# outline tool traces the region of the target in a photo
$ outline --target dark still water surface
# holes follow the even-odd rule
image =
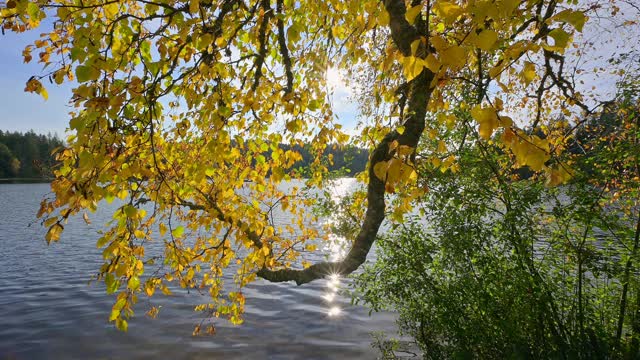
[[[131,359],[135,358],[174,359],[372,359],[380,356],[370,345],[372,341],[371,332],[380,331],[395,334],[395,314],[379,313],[369,316],[366,308],[349,305],[349,299],[339,293],[334,296],[326,290],[332,288],[331,281],[323,280],[297,287],[294,283],[274,284],[259,280],[243,291],[247,299],[244,325],[234,326],[223,320],[216,321],[217,333],[213,336],[192,337],[191,332],[201,316],[193,311],[193,306],[203,301],[199,294],[176,291],[172,296],[155,295],[151,301],[161,307],[158,319],[150,319],[144,316],[147,298],[142,295],[134,318],[130,320],[128,333],[120,333],[107,321],[115,297],[106,295],[103,283],[87,283],[102,263],[101,252],[95,247],[96,231],[110,216],[109,211],[91,215],[93,225],[87,225],[80,219],[73,219],[67,226],[60,242],[47,247],[44,237],[45,231],[35,219],[40,200],[49,190],[49,184],[0,184],[0,359]]]

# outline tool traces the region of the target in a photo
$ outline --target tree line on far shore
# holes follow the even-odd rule
[[[9,178],[40,179],[52,178],[52,168],[55,162],[52,152],[57,148],[63,145],[62,141],[57,135],[47,134],[48,135],[36,134],[33,130],[25,133],[4,131],[0,130],[0,179]]]
[[[53,154],[56,149],[64,145],[63,141],[56,135],[49,134],[45,135],[30,131],[25,133],[4,131],[0,130],[0,179],[48,179],[53,177],[52,171],[56,162]],[[327,160],[331,154],[331,161],[326,161],[328,170],[342,176],[352,176],[359,172],[364,171],[368,158],[368,151],[354,147],[330,147],[325,150],[323,155]],[[291,149],[300,153],[303,158],[293,167],[298,171],[304,172],[308,170],[313,158],[308,146],[296,146]],[[280,146],[289,149],[285,144]]]

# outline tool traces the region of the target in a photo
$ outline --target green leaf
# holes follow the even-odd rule
[[[184,226],[179,226],[175,228],[171,231],[173,237],[181,237],[184,233],[185,229]]]
[[[137,212],[137,210],[134,206],[130,205],[126,205],[123,210],[128,218],[132,218],[136,216]]]
[[[114,293],[118,290],[119,286],[119,282],[112,273],[108,273],[105,277],[105,281],[106,289],[107,293],[110,294]]]
[[[141,43],[140,48],[141,57],[145,62],[150,63],[152,62],[151,51],[150,43],[149,41],[145,41]]]
[[[98,79],[100,75],[100,71],[96,69],[91,66],[79,65],[75,70],[77,81],[81,83]]]
[[[127,287],[131,290],[135,291],[138,290],[138,289],[140,285],[140,281],[139,277],[135,276],[133,276],[129,279]]]

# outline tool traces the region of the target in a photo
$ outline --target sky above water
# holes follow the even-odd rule
[[[25,132],[31,130],[43,134],[50,133],[64,137],[69,118],[69,113],[72,109],[68,104],[73,84],[65,84],[58,86],[44,82],[49,94],[49,99],[45,101],[42,97],[36,94],[24,92],[25,83],[32,75],[44,73],[41,64],[37,64],[37,51],[34,51],[34,60],[28,64],[23,63],[22,49],[39,37],[40,33],[49,30],[52,22],[45,20],[42,25],[43,29],[17,34],[10,32],[0,36],[0,130]],[[601,43],[596,52],[591,52],[589,63],[584,59],[583,66],[607,66],[608,58],[639,47],[637,40],[640,36],[640,26],[621,28],[602,20],[597,26],[591,26],[588,22],[582,37],[582,41]],[[327,81],[334,90],[331,96],[331,102],[340,122],[348,132],[353,132],[356,122],[357,109],[355,103],[350,97],[350,92],[338,73],[330,68],[327,75]],[[597,77],[587,78],[587,82],[581,85],[585,91],[595,87],[603,100],[610,100],[614,92],[617,78],[604,75]],[[622,2],[622,17],[633,19],[638,17],[639,10]]]
[[[68,126],[69,112],[73,110],[69,103],[72,93],[73,83],[64,83],[60,85],[51,84],[45,79],[41,80],[47,89],[50,98],[46,101],[38,94],[24,92],[25,85],[31,76],[43,74],[42,64],[37,63],[37,48],[33,52],[33,60],[27,64],[23,62],[22,50],[39,37],[40,33],[51,30],[51,21],[44,20],[41,29],[19,34],[7,31],[4,35],[0,35],[0,130],[26,132],[30,130],[43,134],[51,133],[63,137]],[[350,92],[337,71],[330,69],[327,78],[329,85],[333,90],[331,101],[340,123],[344,125],[347,131],[352,131],[355,126],[356,108],[355,103],[350,100]]]

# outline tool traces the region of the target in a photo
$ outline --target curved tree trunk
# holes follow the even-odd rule
[[[279,270],[261,269],[256,275],[273,282],[294,281],[299,285],[322,278],[330,274],[346,275],[351,273],[364,263],[369,252],[377,236],[381,224],[385,216],[385,183],[374,174],[373,168],[376,163],[390,160],[389,146],[393,141],[397,141],[399,145],[405,145],[416,148],[425,127],[426,108],[432,93],[431,84],[436,74],[425,68],[420,75],[413,79],[409,84],[409,92],[406,111],[409,115],[403,125],[405,129],[403,133],[393,131],[386,135],[374,150],[369,161],[367,197],[367,208],[363,223],[350,251],[342,261],[317,263],[303,270],[283,269]],[[385,0],[385,7],[390,16],[390,24],[392,39],[400,51],[406,56],[411,55],[411,43],[415,40],[420,38],[420,33],[416,27],[421,25],[421,21],[416,22],[416,26],[412,26],[405,18],[406,8],[403,0]],[[426,49],[422,48],[422,54],[426,57]]]

